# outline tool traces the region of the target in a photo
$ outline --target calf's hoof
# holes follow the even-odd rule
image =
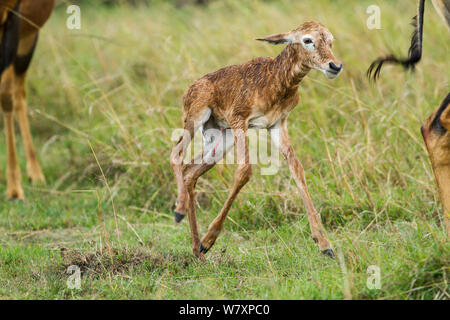
[[[180,213],[176,211],[174,211],[175,222],[178,223],[180,223],[183,219],[185,216],[185,215]]]
[[[200,243],[200,245],[199,252],[205,254],[208,252],[209,248],[204,247],[202,243]]]
[[[333,259],[335,258],[335,255],[333,250],[331,249],[325,249],[327,250],[323,250],[322,253],[328,256]]]

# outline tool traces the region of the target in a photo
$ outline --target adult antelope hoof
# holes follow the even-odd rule
[[[28,181],[33,185],[46,185],[46,181],[44,176],[42,175],[34,176],[36,175],[28,175]]]
[[[174,211],[175,222],[178,223],[180,223],[183,219],[185,216],[185,215],[180,213],[176,211]]]
[[[327,250],[323,250],[322,253],[328,256],[333,259],[335,259],[335,255],[333,250],[331,249],[325,249]]]
[[[46,185],[46,181],[45,177],[40,168],[41,167],[28,167],[27,170],[28,181],[34,185]]]
[[[7,200],[8,200],[11,202],[24,201],[24,193],[22,189],[20,187],[20,189],[9,191],[7,191],[6,198],[7,196]]]

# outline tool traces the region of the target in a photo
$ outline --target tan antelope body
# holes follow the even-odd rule
[[[448,236],[450,237],[450,91],[447,96],[440,105],[421,126],[421,131],[429,154],[432,167],[438,187],[440,198],[443,206],[444,218]],[[433,0],[433,4],[441,17],[446,23],[450,31],[450,0]]]
[[[421,126],[421,131],[427,148],[439,191],[440,198],[443,206],[444,216],[444,220],[449,237],[450,235],[450,91],[447,96],[441,104],[429,117]],[[368,70],[368,75],[376,80],[379,76],[382,67],[384,63],[392,63],[399,64],[408,69],[414,69],[415,65],[421,60],[422,55],[423,33],[425,4],[426,0],[418,0],[418,14],[415,19],[415,30],[411,40],[411,44],[407,58],[403,60],[392,55],[385,57],[379,58],[372,63]],[[433,0],[432,2],[439,15],[450,30],[450,0]]]
[[[286,160],[306,207],[312,235],[322,251],[329,256],[334,257],[333,250],[308,193],[303,168],[295,154],[290,142],[287,126],[288,113],[299,103],[298,89],[301,81],[311,69],[317,69],[326,74],[328,78],[336,78],[342,70],[342,64],[338,62],[331,51],[333,36],[324,26],[316,22],[306,22],[296,29],[288,33],[270,36],[259,40],[275,44],[287,43],[288,45],[277,58],[257,58],[245,63],[224,68],[204,76],[190,86],[183,98],[184,127],[186,132],[173,149],[171,156],[171,164],[175,174],[178,188],[177,205],[175,211],[175,218],[178,223],[187,213],[189,220],[192,237],[194,254],[203,259],[206,252],[212,247],[223,227],[226,216],[234,200],[241,189],[249,180],[252,172],[249,156],[248,143],[244,135],[248,128],[267,129]],[[194,189],[198,178],[214,166],[234,144],[237,148],[237,168],[232,189],[220,213],[209,227],[206,235],[200,240],[197,227],[194,202]],[[188,164],[183,164],[184,154],[193,136],[200,127],[204,131],[213,128],[225,133],[214,137],[213,141],[205,139],[203,155]],[[275,136],[274,131],[282,133]]]
[[[0,102],[4,115],[4,119],[8,158],[7,169],[7,199],[24,199],[24,194],[21,184],[21,174],[17,158],[14,133],[14,113],[17,118],[24,143],[27,160],[27,173],[29,178],[33,183],[46,181],[36,157],[36,153],[33,144],[27,114],[25,83],[26,73],[30,63],[38,38],[39,29],[44,25],[53,10],[54,0],[0,0]]]

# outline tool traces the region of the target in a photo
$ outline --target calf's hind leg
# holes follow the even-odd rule
[[[221,131],[217,126],[215,128],[214,139],[208,143],[205,143],[204,154],[199,156],[202,158],[197,158],[197,162],[194,162],[186,166],[184,173],[185,184],[189,195],[189,199],[193,199],[189,203],[190,208],[187,210],[193,210],[195,193],[194,189],[197,182],[198,178],[209,170],[219,161],[220,161],[227,152],[234,144],[234,137],[230,130]],[[199,250],[199,253],[206,252],[200,242],[200,247],[194,247],[194,250]]]
[[[203,152],[195,157],[189,164],[183,164],[183,175],[186,188],[195,188],[195,186],[199,177],[211,169],[216,163],[222,159],[229,149],[233,146],[234,142],[233,136],[230,129],[224,130],[218,126],[213,117],[211,117],[202,127],[203,141]],[[179,193],[177,199],[177,203],[175,211],[175,221],[178,223],[183,219],[188,209],[187,206],[186,195]]]
[[[173,149],[170,158],[171,165],[176,178],[178,194],[177,198],[182,199],[185,203],[187,200],[188,215],[192,238],[193,247],[193,251],[196,256],[200,257],[199,249],[200,243],[196,219],[193,195],[187,192],[184,180],[183,171],[183,163],[184,155],[196,132],[210,117],[211,111],[209,108],[205,108],[195,115],[191,114],[186,115],[185,124],[183,135]]]
[[[252,168],[249,159],[248,143],[245,135],[247,128],[245,124],[241,124],[243,125],[233,128],[234,143],[236,146],[238,167],[235,173],[233,188],[224,204],[222,209],[219,214],[208,227],[208,231],[202,239],[201,244],[200,251],[205,253],[212,247],[223,228],[225,220],[233,202],[242,188],[250,179],[252,172]]]

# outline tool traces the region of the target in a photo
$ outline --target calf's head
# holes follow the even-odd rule
[[[290,44],[295,46],[299,55],[302,66],[309,68],[318,70],[322,72],[330,79],[334,79],[341,73],[343,66],[341,62],[336,59],[332,51],[332,45],[334,40],[333,36],[326,27],[319,23],[311,21],[303,23],[300,27],[287,33],[278,34],[263,38],[259,38],[258,40],[274,44]]]

